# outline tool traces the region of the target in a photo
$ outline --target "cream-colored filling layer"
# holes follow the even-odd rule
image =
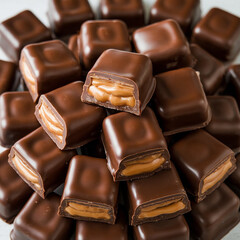
[[[108,80],[105,80],[97,78],[92,78],[91,83],[91,84],[88,90],[88,94],[92,96],[97,100],[102,102],[106,102],[109,101],[112,105],[117,106],[128,106],[133,107],[135,106],[134,87],[125,84],[121,84],[118,82],[112,82]]]
[[[161,153],[157,154],[145,157],[141,159],[130,161],[124,163],[125,168],[122,170],[121,175],[124,176],[130,176],[153,171],[160,167],[165,161],[165,158],[163,158]]]
[[[212,187],[223,178],[228,171],[232,166],[231,158],[230,158],[221,165],[212,173],[203,180],[203,184],[202,188],[201,193],[205,193],[206,191]]]
[[[65,209],[66,212],[73,216],[87,217],[91,218],[100,219],[106,219],[106,220],[110,219],[109,210],[107,209],[101,208],[99,207],[89,206],[77,203],[69,202],[67,207]]]

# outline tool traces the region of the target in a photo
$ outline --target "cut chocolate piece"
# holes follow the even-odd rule
[[[30,92],[6,92],[0,96],[0,141],[1,145],[7,147],[11,147],[14,143],[34,130],[40,126],[35,116],[34,117],[34,112],[35,106],[29,93]]]
[[[48,92],[71,82],[79,80],[81,72],[80,66],[77,60],[74,55],[62,41],[55,40],[45,42],[36,44],[32,44],[25,47],[24,48],[21,55],[20,65],[20,69],[26,84],[32,97],[35,103],[37,101],[40,95]]]
[[[41,127],[29,134],[14,144],[11,150],[9,157],[9,163],[22,179],[35,191],[43,198],[44,198],[56,188],[64,182],[68,166],[69,160],[77,153],[74,151],[63,151],[59,150],[52,140],[48,136]]]
[[[175,168],[172,163],[172,168],[168,170],[165,170],[147,178],[138,180],[132,181],[127,182],[129,197],[130,213],[129,211],[130,220],[130,224],[135,226],[144,223],[151,222],[155,222],[160,220],[164,220],[176,217],[185,213],[191,210],[189,201],[186,193],[182,185],[181,181]]]
[[[32,190],[16,173],[11,167],[8,163],[8,154],[10,153],[10,149],[6,150],[0,154],[0,193],[1,191],[0,198],[0,218],[6,222],[8,223],[12,223],[15,217],[20,211],[24,205],[30,197],[33,191]]]
[[[201,203],[197,204],[192,201],[192,211],[188,214],[186,216],[191,232],[191,239],[208,240],[219,240],[223,238],[239,221],[239,209],[240,203],[238,197],[223,183],[222,186],[212,193],[205,199]]]
[[[115,223],[117,207],[118,189],[118,183],[114,183],[111,175],[107,168],[106,161],[105,159],[96,158],[80,155],[78,155],[73,157],[70,163],[63,193],[59,210],[59,215],[80,220],[103,222],[113,224]]]
[[[166,142],[163,136],[162,131],[159,126],[156,118],[152,110],[147,107],[140,117],[127,113],[123,112],[111,115],[106,118],[103,123],[103,140],[108,162],[108,167],[115,181],[122,180],[130,180],[149,176],[161,170],[170,168],[170,158]]]
[[[73,53],[77,60],[80,61],[79,57],[78,48],[78,42],[77,44],[78,39],[78,35],[76,34],[74,35],[72,35],[69,39],[68,43],[68,47]]]
[[[73,221],[69,219],[60,217],[57,213],[57,211],[60,201],[60,196],[54,193],[50,194],[45,200],[41,199],[35,192],[29,200],[15,220],[13,229],[10,235],[10,240],[53,240],[57,240],[70,239],[72,234],[73,226]]]
[[[156,114],[159,119],[164,135],[171,135],[177,133],[188,131],[204,127],[210,122],[211,118],[211,110],[209,106],[201,83],[198,74],[191,68],[183,68],[181,69],[175,70],[163,73],[156,76],[157,87],[156,87],[154,99]]]
[[[188,192],[195,197],[196,202],[200,202],[208,195],[221,185],[220,184],[236,169],[236,160],[233,151],[226,146],[215,138],[203,130],[198,130],[188,134],[188,135],[178,141],[172,146],[171,153],[172,158],[182,178],[185,187]]]
[[[46,132],[61,150],[77,148],[97,138],[100,132],[103,119],[105,118],[106,114],[105,110],[97,106],[86,104],[81,101],[81,96],[83,88],[83,82],[77,81],[52,91],[40,97],[35,113],[38,120]]]
[[[209,52],[213,55],[223,60],[233,60],[237,55],[240,50],[240,18],[230,13],[218,8],[212,8],[202,20],[198,23],[194,29],[192,37],[192,42],[197,44]]]
[[[147,56],[152,60],[154,72],[157,73],[163,72],[174,69],[191,66],[193,65],[193,61],[188,42],[187,41],[178,23],[173,20],[165,20],[136,30],[133,34],[133,40],[136,51],[139,53],[145,54]]]
[[[132,113],[139,116],[150,100],[154,92],[156,86],[156,82],[152,75],[152,64],[149,58],[141,54],[133,53],[110,49],[105,51],[100,57],[88,74],[84,87],[82,97],[82,102],[93,103],[108,108]]]
[[[157,222],[151,223],[147,223],[140,225],[137,226],[133,228],[135,240],[157,240],[161,239],[174,240],[189,240],[190,234],[188,225],[185,220],[183,216],[179,216],[177,217],[172,219],[164,220]]]
[[[84,155],[100,158],[106,158],[104,147],[102,143],[101,138],[99,138],[95,140],[90,142],[87,144],[81,147],[81,151],[83,155]]]
[[[16,63],[18,62],[22,48],[26,45],[33,43],[49,40],[52,38],[50,30],[44,26],[40,20],[30,11],[26,10],[6,20],[0,24],[0,45],[3,51],[7,54],[10,59]]]

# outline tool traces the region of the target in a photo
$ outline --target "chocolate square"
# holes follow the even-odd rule
[[[73,53],[77,60],[80,61],[79,57],[78,46],[77,40],[78,38],[78,34],[76,34],[72,35],[69,39],[68,43],[68,47]]]

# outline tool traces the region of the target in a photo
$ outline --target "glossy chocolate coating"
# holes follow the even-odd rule
[[[187,41],[178,23],[173,20],[169,19],[170,20],[161,21],[139,29],[133,33],[133,41],[136,51],[139,53],[145,54],[147,56],[152,60],[154,72],[155,74],[183,67],[193,66],[193,61],[188,42]]]
[[[33,43],[49,40],[52,38],[50,30],[44,26],[40,20],[30,11],[26,10],[6,20],[0,24],[0,45],[3,50],[8,56],[11,60],[17,63],[19,59],[22,48],[26,45]]]
[[[188,222],[191,232],[191,239],[208,240],[219,240],[223,238],[239,221],[239,205],[240,205],[238,197],[224,184],[223,184],[199,204],[192,202],[192,211],[188,214],[186,218]]]
[[[68,47],[73,53],[77,60],[80,61],[79,56],[78,47],[77,38],[78,40],[78,36],[79,35],[76,34],[72,35],[69,39],[68,43]]]
[[[0,218],[6,222],[8,223],[12,223],[15,217],[20,211],[31,195],[33,191],[32,190],[16,173],[11,167],[8,163],[8,154],[10,153],[10,149],[6,150],[0,154],[0,190],[1,194],[0,201]]]
[[[235,160],[233,151],[226,146],[208,133],[203,130],[198,130],[190,133],[186,136],[175,143],[172,147],[170,152],[172,159],[176,166],[178,170],[183,181],[184,186],[189,193],[195,197],[196,202],[200,202],[208,195],[221,185],[220,184],[236,169],[236,158]],[[229,158],[231,159],[232,165],[225,174],[219,181],[204,192],[202,192],[203,183],[205,178],[215,171],[219,166],[225,162]]]
[[[157,240],[161,239],[174,240],[189,240],[190,235],[189,228],[183,216],[178,216],[178,217],[170,219],[152,223],[147,223],[133,227],[134,235],[135,239],[138,240]]]
[[[63,151],[59,150],[52,140],[48,136],[41,127],[24,137],[14,144],[11,150],[9,157],[9,163],[12,167],[25,182],[31,187],[43,198],[44,198],[50,193],[54,191],[58,186],[64,182],[68,167],[69,160],[77,153],[74,151]],[[19,172],[13,164],[12,159],[15,153],[19,156],[24,163],[36,172],[41,180],[40,181],[41,190],[35,188],[33,183],[25,179]]]
[[[207,14],[196,26],[193,31],[192,42],[197,44],[209,52],[213,55],[223,60],[233,60],[236,56],[240,50],[240,18],[218,8],[212,8]]]
[[[108,167],[115,181],[122,180],[130,180],[149,176],[160,170],[170,168],[170,158],[166,142],[163,136],[162,131],[152,110],[147,107],[142,113],[141,117],[136,116],[129,113],[122,112],[108,116],[103,122],[103,140],[108,162]],[[124,163],[127,161],[137,159],[142,156],[150,156],[155,154],[160,152],[165,160],[163,164],[152,172],[145,172],[137,175],[127,176],[122,175],[122,170],[125,168]]]
[[[115,223],[117,209],[118,187],[119,187],[118,183],[113,182],[112,177],[110,173],[107,168],[106,161],[105,159],[97,158],[81,155],[77,155],[72,158],[69,167],[65,183],[64,191],[62,196],[61,203],[59,210],[59,214],[66,217],[70,217],[79,220],[96,221],[113,224]],[[67,206],[69,202],[82,203],[89,207],[93,204],[96,206],[103,207],[109,209],[110,219],[104,219],[100,218],[98,219],[89,217],[77,216],[70,215],[68,212],[64,211]]]
[[[155,76],[157,84],[154,98],[155,112],[158,118],[163,131],[164,135],[171,135],[173,134],[201,128],[207,125],[211,119],[211,111],[206,98],[202,85],[198,76],[196,72],[191,68],[181,68],[183,69],[174,70],[160,74]]]
[[[99,138],[95,140],[90,142],[87,144],[81,147],[82,154],[84,155],[100,158],[106,158],[104,147],[102,143],[101,138]]]
[[[10,235],[10,240],[52,240],[50,239],[58,240],[66,240],[71,238],[73,226],[73,221],[69,219],[60,217],[57,213],[57,211],[60,201],[60,196],[54,193],[50,194],[46,199],[42,199],[35,192],[29,200],[15,220],[13,229]]]
[[[34,130],[40,126],[35,116],[34,117],[34,112],[35,106],[29,93],[30,92],[6,92],[0,96],[0,141],[1,145],[7,147],[11,147],[14,143]]]

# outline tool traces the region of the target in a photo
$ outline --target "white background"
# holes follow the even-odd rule
[[[48,4],[47,5],[48,0],[0,0],[0,22],[24,10],[28,9],[32,11],[45,25],[49,26],[48,20],[46,15]],[[201,0],[202,12],[204,16],[210,8],[215,7],[219,7],[224,9],[236,15],[240,16],[240,0]],[[9,240],[9,234],[13,226],[5,223],[0,220],[0,240]],[[236,240],[240,239],[240,224],[234,228],[223,240]],[[156,0],[143,0],[145,5],[146,13],[148,13],[150,8],[155,1]],[[100,0],[89,0],[95,12],[97,12],[98,7]],[[0,59],[3,60],[8,60],[8,59],[0,48]],[[235,62],[240,63],[240,55]]]

